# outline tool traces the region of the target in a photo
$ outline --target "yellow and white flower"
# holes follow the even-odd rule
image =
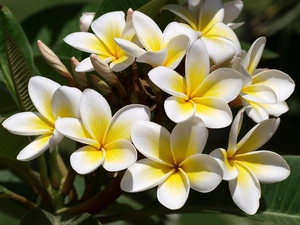
[[[224,14],[223,23],[224,23],[232,29],[234,30],[244,24],[244,22],[235,23],[233,22],[240,14],[243,8],[243,1],[239,0],[235,0],[233,1],[227,2],[223,4],[224,10]]]
[[[49,148],[51,149],[63,139],[63,135],[59,132],[57,130],[54,123],[61,118],[66,117],[72,117],[79,118],[79,102],[82,93],[79,89],[63,86],[47,78],[39,76],[35,76],[29,80],[28,91],[32,102],[37,110],[37,112],[23,112],[15,114],[5,120],[2,124],[7,130],[14,134],[28,136],[39,136],[31,142],[31,143],[21,150],[17,157],[17,160],[28,161],[38,157]]]
[[[162,67],[157,67],[151,70],[148,75],[151,81],[161,89],[173,96],[166,99],[164,106],[167,116],[176,123],[184,121],[194,116],[194,115],[202,119],[206,126],[210,128],[220,128],[228,126],[232,120],[232,113],[227,103],[231,101],[237,97],[243,85],[243,80],[240,74],[234,70],[229,68],[224,68],[218,69],[210,73],[210,64],[207,51],[201,39],[197,39],[193,44],[187,53],[185,65],[185,78],[170,68]]]
[[[202,153],[207,140],[208,132],[203,122],[198,117],[194,117],[189,120],[176,125],[171,134],[163,127],[152,122],[140,121],[133,125],[131,133],[133,143],[137,148],[146,158],[140,160],[128,168],[121,181],[121,187],[124,191],[131,192],[137,192],[147,190],[158,185],[157,194],[158,201],[169,209],[179,209],[184,205],[188,197],[190,188],[203,193],[209,192],[216,188],[223,178],[222,170],[216,161],[211,157]]]
[[[240,72],[243,76],[244,80],[244,84],[240,94],[240,98],[242,101],[243,106],[251,106],[246,108],[246,112],[248,116],[258,123],[269,118],[269,114],[277,117],[288,111],[288,107],[285,101],[293,92],[295,87],[294,81],[285,73],[281,71],[273,69],[256,69],[262,55],[266,41],[266,37],[260,37],[253,43],[248,52],[243,58],[235,58],[233,61],[233,68]]]
[[[185,55],[186,52],[192,42],[197,39],[198,34],[187,27],[183,25],[176,22],[170,23],[165,29],[163,33],[155,22],[151,18],[144,14],[138,11],[134,11],[132,15],[132,24],[135,31],[137,37],[142,47],[128,40],[117,38],[115,40],[121,48],[130,54],[136,57],[136,61],[145,63],[149,64],[153,67],[162,66],[168,67],[174,69],[180,62]]]
[[[134,35],[130,26],[126,26],[125,17],[124,12],[120,11],[113,11],[115,12],[110,12],[103,15],[98,18],[91,23],[91,28],[95,34],[87,32],[76,32],[69,35],[64,38],[64,41],[68,44],[77,49],[88,53],[92,53],[98,55],[100,59],[110,64],[111,69],[116,72],[119,72],[125,69],[129,66],[134,62],[134,57],[130,55],[123,50],[115,43],[114,38],[122,38],[131,41]],[[90,58],[85,58],[76,68],[76,72],[86,72],[94,70]]]
[[[272,183],[281,181],[287,178],[290,173],[289,167],[285,160],[278,154],[267,150],[255,151],[265,144],[273,135],[277,130],[280,120],[279,118],[265,120],[255,126],[237,143],[238,136],[242,124],[244,108],[240,110],[235,118],[230,131],[228,146],[227,151],[221,148],[217,149],[209,154],[216,159],[222,168],[224,173],[224,177],[223,179],[228,181],[232,199],[239,208],[248,214],[255,214],[259,207],[259,201],[261,194],[260,182],[265,183]]]
[[[172,12],[187,22],[191,29],[198,32],[201,39],[204,43],[207,49],[209,55],[214,64],[219,65],[233,56],[241,54],[241,49],[239,41],[236,35],[230,27],[223,22],[224,18],[224,8],[221,0],[188,0],[188,9],[178,5],[173,4],[169,4],[163,7],[162,6],[162,10],[168,10]],[[224,19],[228,20],[227,18]]]
[[[95,171],[101,164],[108,171],[119,171],[125,169],[134,163],[137,158],[136,150],[130,141],[130,130],[132,125],[136,122],[142,120],[149,121],[150,111],[148,107],[136,104],[127,105],[116,112],[114,116],[112,116],[111,108],[105,98],[97,92],[91,89],[85,89],[82,95],[79,106],[81,118],[81,120],[74,118],[63,118],[57,121],[56,126],[59,131],[67,137],[81,143],[87,144],[72,153],[70,161],[74,170],[80,174],[85,174]]]

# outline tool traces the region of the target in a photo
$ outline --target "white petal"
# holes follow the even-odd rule
[[[245,22],[242,22],[238,23],[228,23],[227,26],[231,28],[233,30],[237,29],[238,28],[244,24],[245,24]]]
[[[66,86],[62,86],[56,90],[53,96],[51,105],[52,107],[53,112],[56,118],[61,117],[59,118],[66,117],[73,117],[78,118],[80,117],[79,112],[79,104],[82,93],[79,89],[71,87]]]
[[[231,61],[232,65],[232,68],[237,71],[239,72],[242,77],[244,82],[243,87],[246,87],[252,84],[252,77],[246,69],[242,62],[241,58],[240,57],[236,57]]]
[[[214,71],[207,76],[204,80],[201,85],[192,95],[195,97],[213,97],[222,100],[227,103],[231,101],[237,97],[238,96],[243,85],[243,80],[240,74],[234,70],[229,68],[222,68]]]
[[[134,56],[134,57],[138,57],[145,53],[146,51],[134,43],[130,41],[123,39],[118,38],[114,38],[115,42],[119,45],[118,46],[128,53]]]
[[[188,178],[191,186],[194,190],[204,193],[205,193],[209,192],[213,190],[219,185],[222,180],[223,176],[223,172],[220,166],[216,160],[212,157],[208,155],[202,154],[198,154],[192,156],[185,161],[184,162],[181,166]]]
[[[55,126],[56,129],[65,136],[69,138],[78,142],[86,144],[95,146],[96,148],[100,148],[100,143],[93,139],[92,137],[84,126],[84,125],[80,120],[73,118],[61,118],[56,121]]]
[[[267,113],[276,117],[278,117],[284,113],[286,113],[289,109],[289,108],[285,101],[281,101],[283,102],[278,102],[275,104],[260,104],[260,106],[264,108],[267,112]]]
[[[186,94],[186,83],[184,78],[176,72],[173,70],[169,68],[161,66],[160,66],[151,70],[148,74],[149,77],[152,82],[162,90],[165,92],[169,93],[171,95],[179,97],[187,100],[189,98]]]
[[[251,152],[244,154],[235,156],[235,159],[244,165],[251,170],[260,182],[267,183],[272,183],[281,181],[287,178],[290,174],[290,170],[289,166],[285,160],[281,156],[276,153],[269,151],[257,151],[255,152]]]
[[[88,58],[90,57],[86,58],[83,60],[77,65],[75,70],[77,71],[75,72],[90,72],[95,70],[93,66],[90,58]]]
[[[226,25],[227,24],[231,22],[237,18],[241,12],[243,8],[243,2],[240,0],[237,0],[233,1],[227,2],[223,4],[224,10],[224,17],[223,21]]]
[[[170,135],[169,131],[165,128],[155,123],[151,122],[144,121],[140,121],[133,125],[131,131],[131,135],[133,143],[141,154],[152,160],[162,164],[168,165],[172,167],[174,163],[171,151],[170,142]]]
[[[177,124],[174,128],[171,135],[171,146],[173,154],[177,164],[179,164],[192,155],[202,153],[203,150],[206,144],[207,139],[208,135],[208,131],[205,125],[201,119],[196,117],[193,117],[188,120]]]
[[[80,112],[82,121],[85,127],[94,140],[100,143],[102,143],[105,133],[110,121],[112,116],[110,107],[108,103],[104,97],[100,94],[94,90],[90,89],[85,89],[82,96],[80,103]]]
[[[149,51],[138,57],[136,60],[138,62],[146,63],[152,66],[152,67],[156,67],[162,65],[164,65],[167,59],[168,55],[168,51],[166,48],[159,51],[154,51],[156,52]]]
[[[280,102],[286,100],[293,92],[295,88],[295,84],[293,80],[290,77],[290,76],[278,70],[266,70],[253,76],[253,84],[264,85],[272,89],[275,93],[278,101]]]
[[[110,63],[110,68],[115,72],[120,72],[124,70],[129,67],[133,63],[135,59],[134,57],[130,55],[125,55],[128,53],[124,53],[124,55],[119,57],[118,59],[114,60]]]
[[[92,146],[85,146],[73,152],[70,158],[70,162],[72,167],[77,173],[82,174],[87,174],[92,172],[96,170],[103,162],[105,158],[105,151],[101,150],[98,149]]]
[[[150,119],[150,109],[146,106],[139,104],[131,104],[124,107],[117,111],[111,120],[105,137],[105,140],[103,140],[103,144],[109,143],[114,141],[117,140],[122,139],[130,141],[131,139],[131,128],[133,124],[139,121],[149,121]]]
[[[3,127],[7,129],[10,132],[14,134],[21,135],[35,135],[46,134],[46,133],[50,134],[52,133],[54,128],[54,124],[50,124],[46,119],[37,112],[23,112],[12,115],[8,118],[2,123]]]
[[[161,30],[158,26],[151,18],[144,14],[138,11],[134,11],[132,18],[133,25],[135,29],[137,37],[147,51],[157,51],[161,50],[162,34]]]
[[[49,139],[51,138],[52,134],[44,134],[46,135],[42,135],[33,140],[33,141],[18,153],[17,159],[23,161],[28,161],[36,158],[46,151],[48,149],[49,145]]]
[[[228,155],[225,149],[217,148],[219,149],[216,149],[209,154],[211,156],[218,162],[221,167],[223,171],[223,179],[228,181],[229,180],[235,179],[238,175],[239,172],[237,168],[235,163],[233,161],[229,161],[228,159]]]
[[[94,18],[95,14],[95,12],[83,12],[82,15],[79,20],[80,31],[87,32]]]
[[[101,42],[99,40],[94,34],[86,32],[76,32],[70,34],[64,38],[64,41],[71,46],[75,48],[84,52],[96,54],[103,54],[109,56],[109,54],[105,48],[105,45]]]
[[[186,101],[185,99],[177,97],[172,97],[174,96],[167,98],[164,103],[164,107],[167,115],[172,121],[177,123],[182,122],[189,119],[190,118],[195,115],[196,106],[195,105],[193,101]]]
[[[259,200],[261,196],[261,192],[260,185],[257,179],[253,173],[246,167],[239,165],[238,167],[239,171],[239,175],[236,179],[232,180],[229,181],[229,187],[231,194],[233,200],[238,207],[246,213],[252,215],[256,213],[259,207]]]
[[[203,8],[199,10],[199,12],[198,29],[203,32],[205,32],[209,29],[214,25],[219,22],[223,21],[224,15],[224,10],[223,6],[222,1],[218,0],[210,0],[208,1],[204,1]]]
[[[187,85],[187,94],[189,95],[197,89],[201,84],[205,78],[209,73],[210,69],[210,64],[207,50],[202,40],[200,39],[199,39],[192,44],[188,52],[187,52],[185,69],[185,73]]]
[[[137,192],[147,190],[156,186],[165,180],[172,172],[172,168],[162,164],[153,161],[146,158],[138,161],[127,169],[121,181],[121,189],[128,192]]]
[[[61,85],[47,78],[39,76],[35,76],[30,79],[28,85],[28,89],[31,100],[35,107],[41,114],[43,116],[50,122],[54,122],[55,120],[52,110],[51,103],[52,97],[54,93],[60,86]]]
[[[116,141],[115,141],[105,145],[104,148],[106,153],[105,158],[103,165],[103,168],[107,170],[108,171],[120,171],[125,169],[132,165],[137,159],[137,153],[135,148],[132,144],[132,143],[126,140],[118,140]]]
[[[193,102],[194,102],[196,106],[196,110],[195,115],[202,119],[206,126],[206,127],[211,128],[222,128],[228,126],[232,121],[232,113],[229,106],[223,101],[219,99],[215,98],[193,98]]]
[[[240,95],[244,100],[249,101],[256,103],[273,104],[275,104],[277,101],[276,95],[275,93],[270,87],[258,84],[254,85],[251,85],[242,89]]]
[[[265,120],[253,127],[240,141],[237,145],[238,149],[235,154],[235,155],[253,151],[257,150],[259,148],[265,144],[275,133],[278,127],[280,122],[279,118],[275,119],[271,119]]]
[[[50,139],[49,140],[49,149],[51,153],[56,145],[57,145],[63,140],[64,136],[64,135],[57,130],[55,129],[53,132],[53,133]]]
[[[252,74],[256,68],[261,58],[266,42],[266,38],[264,37],[260,37],[252,44],[244,60],[243,61],[245,66],[250,74]]]
[[[172,173],[163,183],[159,185],[157,192],[157,197],[159,202],[166,207],[170,209],[178,209],[182,207],[185,203],[187,199],[189,194],[190,186],[188,179],[185,173],[180,171],[179,171]]]
[[[249,106],[246,108],[246,112],[249,117],[255,122],[258,123],[269,118],[269,115],[267,111],[262,107],[261,107],[259,103],[255,103],[250,101],[246,101],[242,99],[243,106]]]
[[[104,43],[110,55],[116,56],[117,50],[117,46],[114,40],[114,38],[121,38],[123,30],[125,27],[125,15],[123,11],[116,11],[112,12],[106,13],[101,16],[92,22],[91,27],[94,32],[101,41],[103,43]]]

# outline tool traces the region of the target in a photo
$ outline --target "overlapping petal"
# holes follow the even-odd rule
[[[277,101],[276,93],[273,90],[273,89],[267,86],[256,84],[255,85],[251,85],[247,87],[244,87],[239,95],[247,101],[251,101],[257,103],[271,104],[275,104]]]
[[[134,43],[130,41],[124,39],[118,38],[114,38],[115,42],[124,50],[130,54],[136,57],[138,57],[146,53],[146,51]]]
[[[277,117],[283,114],[284,113],[286,113],[289,109],[289,108],[286,102],[284,101],[280,102],[275,103],[277,104],[262,104],[262,106],[266,111],[267,113],[276,117]]]
[[[246,101],[242,99],[243,106],[246,107],[246,112],[251,119],[257,123],[261,122],[269,118],[269,115],[265,108],[264,108],[262,104],[257,103],[249,101]]]
[[[83,60],[76,66],[75,71],[78,72],[89,72],[94,70],[94,68],[90,58],[86,58]],[[102,57],[101,57],[99,58],[104,58]]]
[[[154,51],[156,52],[149,51],[138,57],[136,60],[138,62],[146,63],[152,66],[152,67],[156,67],[164,64],[168,56],[168,51],[166,48],[159,51]]]
[[[70,162],[72,167],[77,173],[82,174],[87,174],[92,172],[96,170],[103,162],[105,158],[105,151],[101,149],[96,148],[93,146],[88,145],[81,148],[80,148],[73,153],[72,154],[70,158]]]
[[[208,1],[204,1],[204,3],[202,7],[203,8],[199,10],[198,26],[198,30],[200,30],[204,33],[205,33],[218,22],[222,22],[224,17],[224,10],[223,5],[221,0],[210,0]],[[191,1],[192,0],[188,1],[191,2]]]
[[[223,21],[226,25],[227,24],[231,22],[237,18],[240,14],[242,10],[243,6],[243,2],[240,0],[237,0],[233,1],[227,2],[223,4],[224,10],[224,16]]]

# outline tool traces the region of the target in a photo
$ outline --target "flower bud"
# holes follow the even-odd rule
[[[71,64],[73,77],[74,77],[80,89],[84,89],[88,87],[88,82],[86,77],[86,73],[82,72],[78,72],[75,70],[76,66],[80,63],[79,62],[75,57],[72,57],[71,60]]]
[[[80,31],[85,32],[87,32],[94,18],[95,14],[94,12],[84,12],[80,18],[79,23],[79,25]]]
[[[107,95],[111,93],[111,89],[107,83],[100,78],[95,75],[92,74],[91,77],[91,79],[96,88],[97,88],[105,95]]]

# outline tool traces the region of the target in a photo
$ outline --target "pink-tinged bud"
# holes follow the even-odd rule
[[[72,57],[71,60],[71,64],[73,77],[74,77],[80,89],[84,89],[88,87],[88,82],[86,77],[86,73],[82,72],[78,72],[75,70],[76,66],[80,63],[79,62],[75,57]]]
[[[126,24],[132,20],[132,16],[134,11],[133,12],[132,8],[130,8],[127,10],[126,23]]]
[[[80,31],[85,32],[87,32],[94,18],[95,14],[94,12],[85,12],[83,13],[82,14],[82,15],[79,20],[79,25]]]

